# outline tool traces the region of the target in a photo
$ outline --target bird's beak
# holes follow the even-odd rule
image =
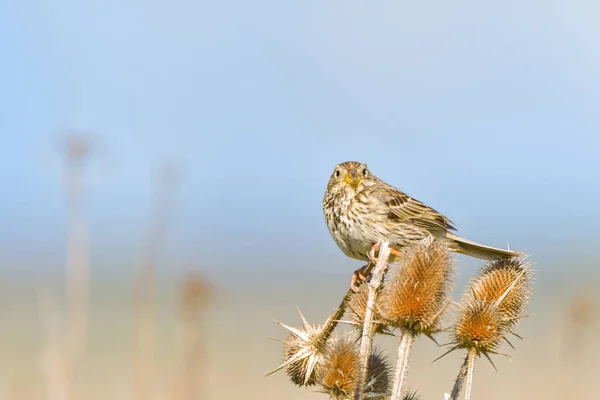
[[[361,176],[359,175],[355,169],[350,169],[352,170],[349,170],[344,179],[344,181],[355,189],[356,189],[361,180]]]

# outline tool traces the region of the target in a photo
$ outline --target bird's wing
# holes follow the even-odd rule
[[[376,185],[372,187],[373,190],[372,195],[378,199],[390,209],[387,216],[391,221],[404,222],[410,222],[417,226],[424,228],[431,232],[451,230],[456,230],[452,221],[432,208],[389,185],[385,184],[383,185]]]

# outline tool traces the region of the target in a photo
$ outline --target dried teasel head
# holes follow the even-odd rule
[[[490,261],[483,267],[479,273],[470,283],[470,289],[465,295],[463,302],[469,302],[474,300],[478,300],[489,303],[496,303],[503,318],[511,327],[515,325],[523,313],[531,293],[531,282],[532,278],[531,265],[523,262],[522,259],[515,258]]]
[[[318,381],[325,392],[335,399],[352,399],[360,374],[360,366],[359,343],[357,337],[348,335],[333,337],[327,346],[321,367],[318,374]],[[386,358],[380,351],[374,351],[369,358],[368,367],[368,378],[365,389],[365,398],[383,399],[389,394],[389,366]]]
[[[361,331],[362,331],[364,323],[364,319],[366,312],[369,288],[369,285],[364,284],[359,287],[358,291],[351,294],[347,304],[348,322]],[[387,323],[383,320],[376,307],[375,306],[373,321],[375,332],[380,333],[389,333],[387,327],[388,327]]]
[[[459,315],[453,329],[453,346],[450,351],[460,348],[475,350],[489,358],[489,354],[497,353],[497,349],[502,341],[508,341],[507,336],[514,328],[522,316],[530,295],[530,282],[532,278],[530,266],[519,259],[492,261],[485,265],[477,275],[469,284],[459,307]]]
[[[375,349],[369,357],[368,370],[368,379],[365,392],[367,397],[374,398],[384,398],[389,392],[390,385],[389,374],[390,369],[387,356],[382,351]]]
[[[268,375],[285,368],[287,375],[293,383],[299,386],[311,386],[316,384],[316,375],[323,358],[324,351],[331,332],[322,327],[309,324],[299,310],[298,311],[303,322],[302,328],[294,328],[277,321],[276,322],[290,332],[287,338],[283,341],[284,363],[274,370],[267,374]]]
[[[398,265],[391,269],[390,276],[381,292],[377,302],[381,317],[392,325],[417,334],[423,333],[429,336],[438,330],[442,316],[450,301],[449,293],[452,287],[453,266],[451,257],[445,243],[441,240],[429,237],[417,244],[404,249]]]
[[[503,317],[498,307],[491,303],[477,300],[473,300],[462,307],[460,314],[454,328],[453,333],[455,348],[476,349],[480,354],[496,353],[501,342],[507,333]]]

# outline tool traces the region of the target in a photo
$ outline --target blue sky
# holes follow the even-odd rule
[[[461,235],[493,245],[525,249],[543,261],[578,253],[599,239],[600,169],[600,50],[599,3],[591,1],[507,1],[494,5],[475,1],[437,2],[285,1],[172,1],[21,1],[0,3],[0,192],[0,255],[6,264],[61,263],[64,243],[64,201],[56,142],[64,130],[80,129],[91,132],[96,151],[90,162],[88,208],[96,258],[134,257],[148,216],[153,174],[164,162],[173,160],[185,170],[185,180],[177,195],[177,208],[167,250],[171,257],[213,263],[230,247],[233,261],[249,258],[259,266],[273,248],[284,255],[290,267],[325,259],[346,263],[326,232],[321,209],[322,191],[335,164],[350,159],[365,161],[376,175],[443,212],[455,222]]]

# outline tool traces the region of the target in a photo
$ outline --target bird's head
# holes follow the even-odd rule
[[[347,161],[336,166],[330,178],[328,186],[328,190],[333,191],[348,191],[355,192],[362,188],[365,182],[371,180],[372,176],[367,168],[366,164],[353,161]]]

